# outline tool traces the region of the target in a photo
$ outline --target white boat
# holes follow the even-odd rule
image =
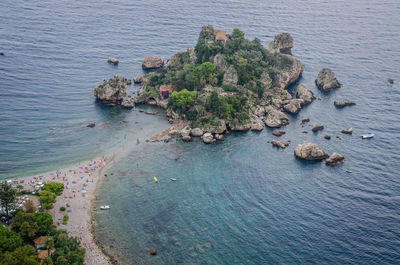
[[[102,210],[106,210],[110,209],[110,206],[108,205],[104,205],[100,206],[101,211]]]
[[[361,136],[363,140],[364,139],[373,138],[374,136],[374,134],[372,133],[367,133],[369,134],[365,134]]]
[[[176,181],[178,179],[174,178],[170,178],[171,181]]]

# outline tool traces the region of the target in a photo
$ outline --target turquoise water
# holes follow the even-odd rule
[[[399,112],[400,108],[400,26],[398,1],[251,1],[183,1],[165,2],[153,0],[145,2],[108,1],[43,1],[36,3],[21,1],[0,2],[0,51],[6,55],[0,57],[0,178],[44,171],[122,149],[121,153],[107,170],[108,176],[101,187],[97,204],[111,204],[111,211],[95,213],[96,232],[101,242],[126,264],[398,264],[400,260],[400,182],[398,177],[400,156]],[[198,142],[189,143],[173,140],[169,143],[136,143],[136,138],[143,138],[169,126],[162,114],[156,116],[146,115],[135,110],[123,110],[97,105],[92,95],[93,86],[119,72],[129,78],[142,73],[140,62],[144,56],[157,55],[167,58],[176,52],[194,46],[203,24],[213,24],[217,28],[231,30],[238,26],[250,38],[258,37],[265,45],[279,32],[289,31],[295,39],[293,54],[306,65],[302,80],[319,99],[291,118],[282,139],[293,141],[285,150],[273,149],[267,141],[274,139],[270,131],[231,134],[223,143],[208,145]],[[331,168],[322,163],[307,163],[294,158],[293,149],[304,140],[315,142],[330,153],[339,152],[346,157],[345,164]],[[314,79],[322,67],[331,67],[344,87],[326,95],[315,88]],[[326,126],[323,132],[312,134],[309,126],[301,127],[300,122],[305,116]],[[338,110],[333,105],[333,100],[354,100],[358,105]],[[105,62],[110,55],[121,60],[119,67],[112,67]],[[375,139],[361,141],[360,135],[371,131],[375,133]],[[352,136],[339,134],[341,130],[350,127],[355,128]],[[148,253],[154,246],[159,254],[151,257]],[[89,122],[97,122],[95,129],[85,128]],[[333,136],[330,142],[322,138],[326,133]],[[387,83],[388,77],[395,80],[394,86]],[[155,184],[152,176],[157,176],[160,182]],[[129,94],[139,88],[132,85]]]

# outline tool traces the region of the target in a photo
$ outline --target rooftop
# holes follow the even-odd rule
[[[160,86],[160,91],[172,91],[175,89],[173,87],[169,87],[167,86],[164,85]]]
[[[215,40],[220,41],[225,41],[227,40],[226,31],[227,30],[214,30],[215,36],[216,34]]]
[[[41,245],[46,243],[46,241],[47,237],[45,236],[41,236],[39,237],[34,240],[33,241],[35,245]]]

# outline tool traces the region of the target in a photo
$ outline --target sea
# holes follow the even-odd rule
[[[64,167],[77,162],[116,153],[115,161],[103,172],[107,175],[100,186],[96,206],[106,204],[111,206],[110,211],[94,211],[96,237],[107,251],[124,264],[400,264],[400,2],[396,0],[303,0],[252,0],[186,1],[68,0],[37,1],[1,0],[0,5],[0,78],[0,179],[36,174]],[[142,73],[141,62],[145,56],[156,55],[165,59],[196,44],[201,27],[210,24],[230,32],[235,28],[242,29],[248,39],[259,38],[266,47],[277,33],[288,32],[294,37],[293,55],[306,65],[302,78],[288,90],[294,95],[298,83],[305,83],[318,98],[298,114],[290,116],[290,124],[283,129],[287,132],[281,139],[292,141],[286,149],[275,149],[267,142],[276,138],[270,131],[231,133],[223,142],[207,145],[198,140],[188,143],[173,138],[170,142],[149,143],[144,140],[170,126],[162,110],[141,105],[130,110],[104,106],[96,102],[92,92],[95,86],[118,73],[130,79]],[[295,159],[294,148],[304,141],[316,143],[330,154],[337,152],[345,156],[345,162],[332,168],[321,162],[308,162]],[[339,90],[323,93],[315,87],[314,80],[323,67],[330,67],[343,85]],[[340,109],[333,107],[334,100],[353,100],[357,105]],[[325,129],[317,133],[311,133],[313,123],[322,123]],[[116,57],[121,61],[117,67],[107,64],[108,57]],[[130,85],[127,94],[132,95],[139,89],[139,85]],[[370,132],[375,134],[374,139],[362,140],[361,135]],[[339,132],[352,126],[353,135],[345,135]],[[312,121],[302,127],[301,120],[307,117]],[[157,111],[159,115],[146,115],[145,110]],[[157,256],[150,256],[149,250],[157,248]],[[324,139],[323,135],[332,135],[331,141]],[[94,128],[87,128],[88,123],[96,123]],[[388,84],[388,78],[394,79],[394,84]]]

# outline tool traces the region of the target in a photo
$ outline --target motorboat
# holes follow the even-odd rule
[[[369,134],[365,134],[360,137],[363,139],[367,139],[375,137],[374,136],[374,134],[372,133],[367,133]]]
[[[170,178],[171,181],[176,181],[178,179],[174,178]]]
[[[102,210],[106,210],[110,209],[110,206],[108,205],[104,205],[100,206],[101,211]]]

